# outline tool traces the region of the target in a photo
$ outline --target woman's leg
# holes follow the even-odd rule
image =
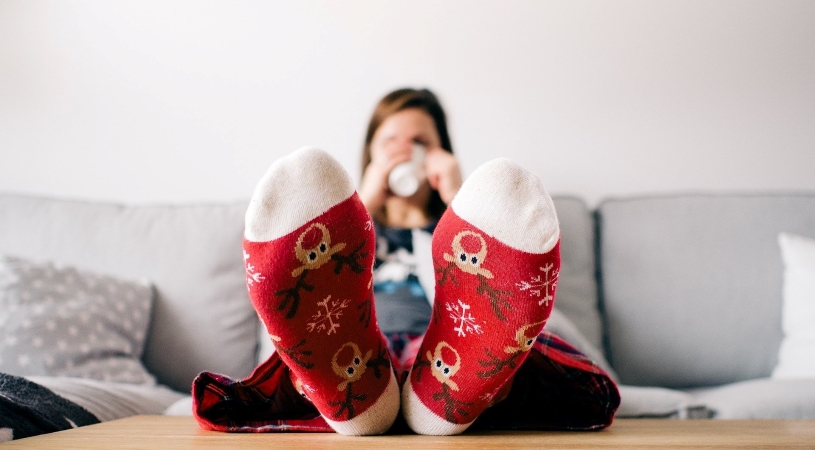
[[[436,274],[436,289],[432,319],[402,392],[402,410],[411,429],[423,434],[460,434],[474,422],[483,411],[505,393],[503,389],[527,357],[552,308],[560,263],[560,231],[552,201],[537,176],[508,160],[499,159],[484,164],[469,177],[438,224],[433,236],[433,255]]]
[[[279,356],[291,371],[293,383],[313,404],[330,426],[339,433],[355,435],[379,434],[388,430],[399,411],[399,392],[385,341],[378,328],[373,304],[372,271],[375,243],[373,224],[355,191],[351,179],[336,160],[321,150],[305,148],[274,163],[258,184],[247,212],[244,251],[249,294],[253,304],[274,342]]]

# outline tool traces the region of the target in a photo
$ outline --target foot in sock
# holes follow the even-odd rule
[[[246,215],[244,250],[248,289],[252,303],[275,343],[277,351],[292,373],[292,379],[336,432],[352,435],[380,434],[389,429],[399,410],[399,391],[387,350],[387,345],[377,325],[372,292],[372,268],[375,249],[375,235],[370,217],[357,195],[349,176],[334,158],[319,149],[304,148],[274,163],[257,185]]]
[[[552,200],[536,176],[507,159],[497,159],[484,164],[468,178],[437,226],[433,236],[432,248],[436,277],[436,288],[432,319],[418,355],[402,391],[402,410],[410,428],[421,434],[445,435],[462,433],[493,402],[497,401],[528,354],[551,311],[560,264],[559,227]]]

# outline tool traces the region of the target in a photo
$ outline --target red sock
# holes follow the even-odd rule
[[[501,392],[525,359],[551,311],[560,263],[558,222],[551,199],[537,177],[509,160],[499,159],[484,164],[468,178],[435,229],[432,246],[436,277],[436,288],[432,320],[402,393],[402,410],[412,430],[422,434],[444,435],[462,433],[494,401],[499,401]]]
[[[258,184],[247,212],[244,251],[249,293],[254,306],[275,343],[277,352],[293,373],[295,383],[320,412],[328,424],[339,433],[353,435],[379,434],[389,429],[399,411],[399,392],[387,350],[387,345],[377,325],[372,292],[372,268],[375,250],[375,237],[371,219],[354,190],[353,183],[337,161],[322,150],[304,148],[274,163]]]

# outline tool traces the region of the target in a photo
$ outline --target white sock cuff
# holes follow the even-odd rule
[[[389,382],[385,390],[374,404],[361,414],[347,421],[333,421],[323,416],[324,420],[338,433],[351,436],[376,435],[382,434],[389,430],[393,424],[397,416],[400,409],[400,395],[398,383],[392,370],[388,369],[390,376]]]
[[[560,236],[558,221],[554,205],[540,178],[509,159],[498,158],[481,165],[473,174],[468,177],[451,203],[452,210],[461,218],[510,247],[530,253],[541,254],[548,252],[557,244]]]
[[[245,239],[255,242],[266,242],[286,235],[350,197],[355,191],[353,181],[338,161],[325,151],[312,147],[304,147],[289,155],[274,162],[257,184],[245,216]]]
[[[464,424],[457,424],[449,422],[437,415],[424,405],[413,390],[409,375],[402,389],[402,409],[404,417],[410,428],[416,433],[426,435],[453,435],[460,434],[466,430],[474,421]]]

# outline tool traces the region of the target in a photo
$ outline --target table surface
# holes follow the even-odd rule
[[[331,433],[224,433],[201,430],[192,417],[149,416],[135,416],[129,418],[8,442],[1,448],[50,449],[141,449],[150,448],[173,449],[197,449],[238,448],[242,450],[287,448],[330,449],[419,449],[442,448],[462,449],[483,448],[609,448],[613,449],[654,448],[815,448],[815,420],[801,421],[686,420],[648,419],[617,419],[610,428],[595,432],[488,432],[439,437],[415,435],[393,435],[362,437],[349,437]]]

